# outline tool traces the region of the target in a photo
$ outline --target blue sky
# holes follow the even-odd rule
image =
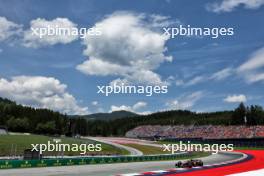
[[[249,0],[233,3],[229,0],[210,1],[206,0],[197,1],[185,0],[155,0],[151,1],[145,0],[138,1],[118,0],[97,1],[49,0],[44,1],[34,0],[0,0],[0,96],[12,99],[22,104],[37,107],[49,108],[70,114],[83,114],[99,112],[106,112],[123,109],[142,113],[146,113],[170,109],[188,109],[196,111],[213,111],[233,109],[242,101],[249,105],[256,104],[264,106],[263,98],[264,66],[264,0],[255,1]],[[98,24],[104,27],[103,31],[109,34],[84,40],[79,38],[65,39],[60,37],[44,40],[39,40],[26,35],[31,27],[43,23],[55,23],[61,20],[66,25],[90,28]],[[150,97],[139,95],[125,94],[105,96],[97,93],[97,85],[107,85],[116,80],[127,81],[133,85],[164,84],[168,85],[168,94],[157,94]],[[179,36],[173,39],[162,39],[162,30],[168,23],[170,27],[176,27],[180,24],[204,28],[224,27],[229,28],[234,28],[234,36],[222,36],[215,39],[208,37],[193,37]],[[139,63],[144,62],[149,55],[148,63],[142,67]],[[157,38],[142,38],[148,33]],[[139,69],[142,73],[143,77],[136,75]],[[117,35],[115,29],[120,30],[121,37]],[[139,45],[141,40],[148,44]],[[137,64],[130,63],[133,59]],[[159,16],[161,21],[156,22]],[[96,48],[91,51],[89,47]]]

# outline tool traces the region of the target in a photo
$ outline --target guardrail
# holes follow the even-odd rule
[[[168,155],[168,154],[163,155],[159,155],[137,156],[112,156],[96,157],[74,158],[52,159],[30,160],[0,160],[0,169],[22,168],[41,167],[62,166],[79,165],[100,164],[114,163],[135,162],[153,161],[162,160],[171,160],[186,157],[190,157],[195,154],[191,153],[179,153],[181,154]]]

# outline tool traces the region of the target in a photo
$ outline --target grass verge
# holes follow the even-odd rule
[[[53,140],[54,138],[58,139],[62,139],[60,143],[69,144],[79,144],[77,145],[84,144],[96,144],[100,142],[98,142],[86,139],[78,139],[66,137],[54,137],[39,135],[26,135],[20,134],[22,135],[0,135],[0,156],[12,156],[16,155],[17,156],[22,155],[24,150],[30,148],[31,148],[31,144],[47,144],[48,141],[51,141],[53,144]],[[102,143],[102,152],[87,152],[87,154],[110,154],[125,155],[130,153],[124,149],[120,149],[111,145]],[[63,154],[65,155],[69,155],[71,156],[76,155],[80,155],[80,151],[76,152],[71,151],[67,151]],[[61,155],[62,153],[54,152],[44,152],[44,155]]]
[[[136,149],[142,152],[143,152],[144,155],[162,154],[170,154],[170,152],[166,151],[165,153],[162,148],[158,147],[151,146],[145,145],[143,145],[131,143],[129,144],[121,144],[123,145],[131,147]]]

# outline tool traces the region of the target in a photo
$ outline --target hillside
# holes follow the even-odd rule
[[[246,125],[264,125],[264,111],[261,106],[253,105],[247,107],[242,103],[234,110],[229,111],[209,112],[199,113],[186,110],[174,110],[161,112],[157,112],[147,115],[139,115],[125,111],[120,111],[109,113],[100,113],[83,116],[70,116],[46,109],[38,109],[19,105],[9,100],[0,98],[0,126],[7,127],[9,131],[23,132],[27,132],[39,134],[48,134],[52,135],[57,134],[65,134],[70,136],[78,134],[82,135],[99,136],[124,136],[126,132],[138,126],[147,125],[192,125],[196,126],[205,125]]]
[[[83,118],[87,120],[112,120],[119,119],[123,118],[134,117],[138,116],[138,114],[132,112],[121,110],[123,111],[116,111],[109,113],[98,113],[86,115],[80,116],[81,115],[73,116],[69,116],[75,118],[77,117],[82,118]]]
[[[207,112],[201,113],[193,112],[186,110],[175,110],[160,112],[153,113],[145,116],[139,116],[131,118],[111,120],[112,121],[91,121],[88,125],[89,131],[89,135],[105,135],[122,136],[128,131],[138,126],[147,125],[192,125],[196,126],[205,125],[222,125],[226,126],[233,125],[264,125],[264,111],[261,106],[253,105],[247,107],[246,108],[242,102],[235,110],[231,111]]]
[[[61,113],[46,109],[39,109],[20,105],[15,102],[0,97],[0,126],[3,126],[8,128],[8,130],[13,131],[23,132],[40,133],[60,134],[64,134],[67,130],[67,116],[62,114]]]

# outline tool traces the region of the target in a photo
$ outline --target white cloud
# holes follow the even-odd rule
[[[247,75],[245,75],[245,78],[248,83],[253,83],[261,81],[264,81],[264,73],[250,73]]]
[[[93,106],[97,106],[98,104],[98,102],[97,101],[93,101],[92,104]]]
[[[162,81],[161,76],[158,74],[150,70],[135,70],[134,72],[129,75],[126,76],[126,78],[128,81],[128,82],[144,84],[149,85],[169,85],[169,83],[165,80],[166,81]]]
[[[147,103],[145,102],[139,101],[141,102],[137,102],[137,103],[133,105],[133,109],[136,110],[138,110],[147,106]]]
[[[237,72],[240,75],[244,76],[247,82],[249,83],[253,83],[261,81],[264,81],[264,74],[261,70],[261,68],[264,68],[264,47],[254,52],[247,61],[238,67]]]
[[[117,111],[122,111],[120,110],[128,111],[132,112],[133,111],[131,107],[132,106],[128,106],[124,105],[118,106],[112,105],[111,108],[110,112]]]
[[[177,85],[175,86],[189,86],[206,81],[214,80],[216,81],[220,81],[231,76],[232,75],[237,75],[244,78],[246,82],[250,84],[262,81],[264,81],[264,74],[263,70],[264,66],[264,47],[262,47],[250,55],[249,59],[236,68],[228,67],[216,72],[209,77],[201,76],[197,76],[187,81],[180,79],[176,80],[175,84]]]
[[[87,47],[84,51],[84,55],[90,57],[86,61],[76,67],[81,72],[88,75],[95,75],[106,76],[111,75],[118,76],[125,79],[130,82],[142,84],[164,84],[160,75],[159,75],[153,71],[160,66],[160,64],[166,61],[172,61],[172,56],[165,56],[164,53],[167,49],[165,46],[166,41],[169,39],[168,36],[162,35],[162,32],[158,32],[152,27],[155,23],[154,19],[159,22],[163,21],[165,24],[166,18],[161,16],[149,17],[144,14],[137,14],[126,12],[117,12],[96,23],[94,27],[101,29],[102,35],[98,36],[87,36],[82,43]]]
[[[178,80],[176,80],[175,84],[177,85],[175,86],[180,86],[184,85],[184,81],[180,79]]]
[[[103,76],[112,75],[125,75],[128,71],[129,68],[125,66],[123,68],[121,65],[112,63],[105,62],[99,59],[91,59],[84,62],[80,65],[77,66],[77,69],[87,74],[92,75],[99,75]]]
[[[167,108],[171,110],[172,109],[178,110],[179,109],[189,109],[195,105],[197,101],[198,101],[204,96],[204,92],[201,91],[197,91],[190,94],[191,95],[186,95],[182,96],[177,99],[170,101],[166,103]]]
[[[264,47],[260,49],[253,53],[248,61],[242,64],[238,69],[240,71],[246,71],[253,70],[257,69],[261,67],[264,67]]]
[[[121,110],[133,112],[139,114],[148,114],[151,112],[149,111],[145,111],[141,112],[143,111],[139,111],[147,106],[147,103],[142,101],[141,101],[139,102],[138,102],[131,106],[123,105],[119,106],[113,105],[111,106],[111,110],[109,112],[117,111],[121,111]]]
[[[248,9],[256,9],[264,5],[264,0],[223,0],[223,1],[219,3],[217,2],[207,4],[206,9],[213,12],[217,13],[224,12],[230,12],[234,10],[235,8],[240,6],[241,5]]]
[[[101,104],[97,101],[92,101],[91,103],[92,107],[90,109],[90,113],[100,113],[104,112],[104,110],[101,106]]]
[[[150,15],[150,21],[151,21],[150,25],[153,27],[159,27],[163,28],[164,27],[168,27],[173,25],[176,26],[174,25],[178,25],[182,24],[182,22],[178,20],[179,19],[173,21],[172,19],[171,21],[169,16],[164,16],[155,14],[151,14],[153,15]]]
[[[178,79],[175,81],[175,85],[178,86],[182,86],[186,87],[191,86],[204,82],[213,80],[218,81],[220,81],[230,76],[234,73],[235,73],[235,69],[231,68],[225,68],[221,70],[214,73],[210,76],[199,75],[194,77],[189,80],[186,81],[182,79]]]
[[[66,35],[58,33],[54,35],[50,35],[46,34],[40,38],[40,36],[35,34],[31,29],[50,28],[53,30],[55,30],[59,28],[64,28],[72,32],[75,27],[75,30],[77,25],[70,21],[69,19],[65,18],[57,18],[50,21],[41,18],[37,18],[37,19],[31,21],[30,24],[30,29],[24,31],[23,45],[27,47],[31,47],[34,48],[52,45],[59,44],[66,44],[71,42],[77,39],[79,35]]]
[[[233,71],[233,69],[231,68],[226,68],[224,69],[223,69],[213,74],[210,78],[211,79],[219,81],[224,79],[232,75]]]
[[[206,81],[208,79],[204,76],[195,76],[195,77],[187,81],[185,81],[181,79],[176,80],[175,83],[176,86],[184,86],[186,87],[195,85],[202,82]]]
[[[114,80],[109,83],[110,86],[114,87],[115,85],[118,86],[126,85],[126,86],[130,85],[130,81],[129,83],[126,79],[122,79],[118,78]]]
[[[247,100],[246,96],[242,94],[238,95],[230,95],[225,98],[224,101],[230,103],[235,103],[246,102]]]
[[[15,35],[20,35],[20,34],[22,30],[22,25],[19,25],[13,22],[8,20],[4,17],[0,17],[0,42],[6,40]]]
[[[175,77],[171,75],[172,76],[167,77],[166,80],[167,85],[172,85],[174,83],[175,79]]]
[[[191,86],[202,82],[206,80],[206,78],[202,76],[197,76],[187,82],[185,85],[187,86]]]
[[[77,103],[76,99],[70,94],[66,90],[67,86],[65,84],[61,84],[60,81],[52,77],[32,76],[17,76],[19,77],[14,77],[10,80],[2,78],[0,80],[0,97],[4,97],[15,101],[19,103],[24,105],[31,106],[39,108],[46,108],[65,113],[70,114],[88,114],[88,107],[80,107]]]

